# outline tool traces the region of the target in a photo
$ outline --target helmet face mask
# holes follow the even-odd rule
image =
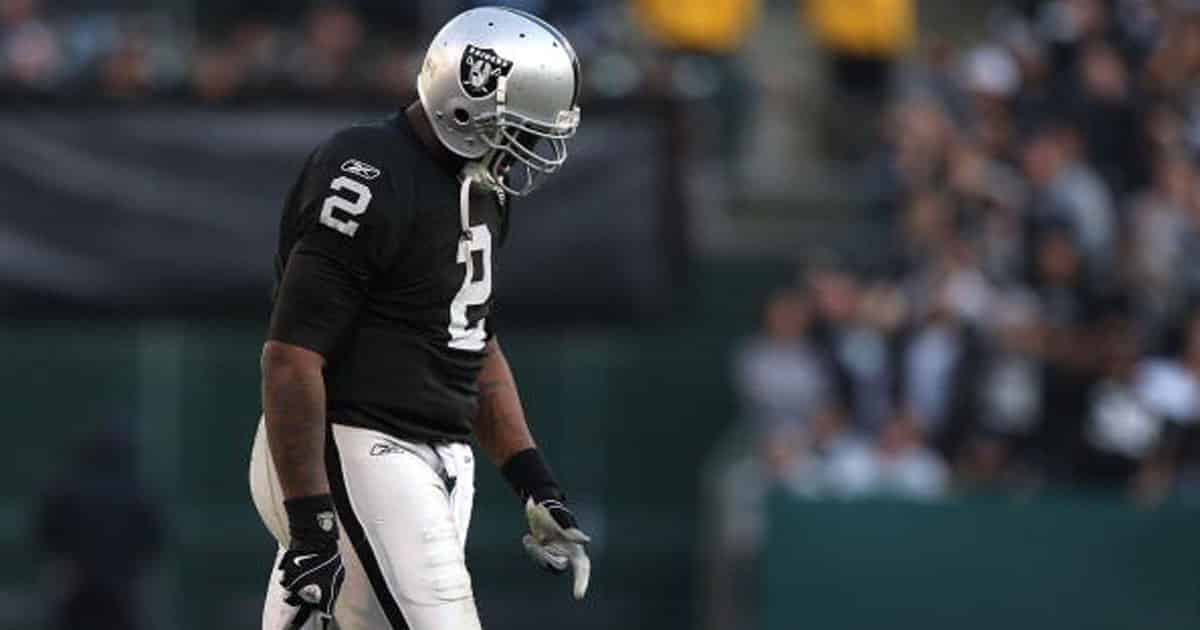
[[[492,159],[485,160],[492,166],[488,169],[497,185],[508,193],[523,196],[535,189],[545,177],[557,171],[568,158],[566,143],[575,133],[578,122],[578,107],[571,111],[575,116],[563,116],[563,121],[556,126],[547,126],[517,114],[503,110],[496,116],[486,115],[479,118],[477,122],[481,129],[480,136],[491,150]]]
[[[457,155],[480,162],[487,171],[492,186],[517,196],[527,195],[549,175],[558,170],[567,158],[566,141],[576,133],[580,115],[576,104],[579,88],[579,67],[575,53],[563,35],[539,18],[506,7],[468,10],[453,19],[435,36],[418,79],[418,91],[424,108],[440,142]]]

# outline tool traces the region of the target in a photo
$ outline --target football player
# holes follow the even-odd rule
[[[555,572],[573,572],[573,596],[583,598],[589,580],[588,537],[579,528],[560,487],[531,438],[512,374],[492,325],[494,254],[506,231],[510,199],[527,194],[566,160],[565,143],[578,127],[579,66],[571,45],[555,28],[530,14],[503,8],[481,8],[454,17],[434,38],[417,79],[419,100],[390,119],[341,130],[313,152],[285,202],[275,262],[277,285],[267,341],[262,352],[263,415],[251,458],[251,485],[256,508],[279,544],[263,613],[263,629],[320,628],[331,622],[343,630],[410,628],[414,630],[467,630],[481,627],[463,554],[474,492],[472,451],[467,442],[473,436],[522,499],[529,528],[522,543],[538,565]]]

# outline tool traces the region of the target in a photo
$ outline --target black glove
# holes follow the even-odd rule
[[[296,608],[296,612],[288,628],[298,630],[315,614],[324,619],[331,619],[337,596],[344,580],[344,569],[338,549],[338,533],[335,513],[330,495],[320,495],[285,501],[285,508],[288,514],[291,543],[277,567],[283,574],[280,584],[290,593],[284,602]]]

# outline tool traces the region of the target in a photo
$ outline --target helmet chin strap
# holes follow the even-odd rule
[[[471,240],[472,236],[470,230],[470,190],[474,179],[474,175],[469,173],[464,173],[460,190],[460,203],[461,239]]]
[[[460,188],[460,216],[461,238],[468,240],[472,238],[470,227],[470,195],[473,184],[479,184],[482,188],[496,193],[500,198],[502,204],[504,200],[505,192],[496,182],[493,176],[481,162],[472,160],[463,167],[461,175],[462,182]]]

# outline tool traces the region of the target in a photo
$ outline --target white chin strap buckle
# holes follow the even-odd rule
[[[497,79],[496,100],[497,104],[501,106],[506,105],[506,92],[507,76],[502,75]]]

